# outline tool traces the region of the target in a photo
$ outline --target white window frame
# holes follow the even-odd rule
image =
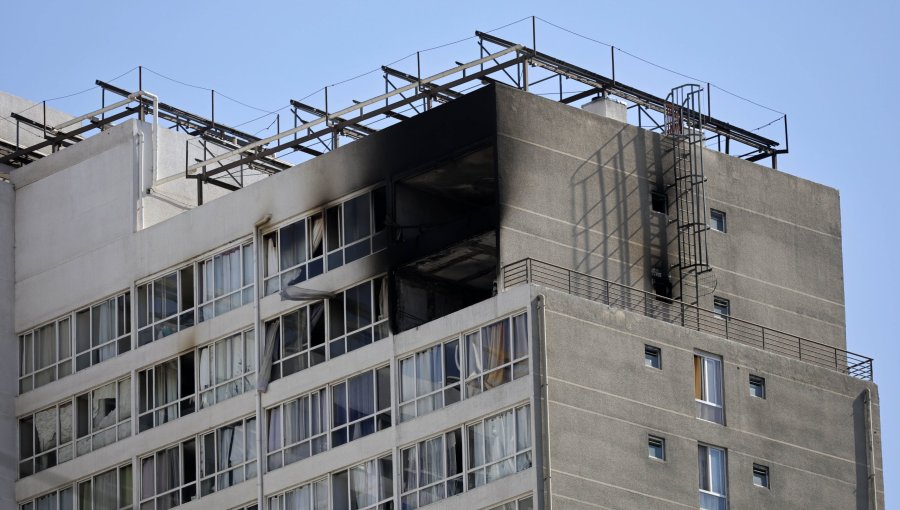
[[[529,349],[527,313],[518,313],[504,318],[463,334],[464,341],[460,347],[465,349],[465,398],[470,398],[481,393],[528,375],[529,371]],[[506,340],[509,353],[506,360],[486,371],[484,367],[485,363],[483,345],[485,331],[502,324],[507,331]],[[514,325],[515,320],[521,320],[524,325],[524,338],[520,339],[522,344],[518,346]],[[489,378],[494,377],[499,374],[499,381],[490,381]]]
[[[664,462],[667,460],[666,439],[660,436],[652,434],[648,434],[648,457],[653,460]],[[658,449],[661,454],[658,456],[654,455],[654,448]]]
[[[457,427],[448,431],[419,441],[399,450],[399,465],[401,498],[400,508],[413,509],[461,494],[465,491],[465,459],[466,441],[463,427]],[[423,454],[422,449],[427,448],[427,444],[435,441],[439,442],[439,448],[442,473],[435,475],[428,473],[422,465]],[[450,459],[448,455],[448,442],[452,436],[459,451],[457,473],[449,474],[451,467]],[[406,487],[407,459],[408,454],[412,455],[413,462],[409,464],[414,478],[410,487]],[[432,476],[437,479],[428,481]]]
[[[392,455],[389,453],[331,473],[332,503],[336,510],[344,510],[337,507],[337,499],[335,495],[338,489],[335,478],[341,475],[346,475],[347,489],[346,500],[351,503],[350,507],[359,510],[382,509],[388,507],[383,505],[392,503],[394,498],[393,489],[393,480],[394,472]],[[378,481],[377,486],[378,494],[375,494],[375,501],[371,501],[363,506],[354,506],[352,500],[353,477],[355,473],[360,473],[368,478]],[[368,470],[374,467],[374,472]]]
[[[266,510],[288,510],[290,500],[294,503],[290,508],[308,508],[311,510],[330,510],[330,493],[328,479],[329,478],[325,477],[287,490],[275,495],[267,497],[267,505]],[[256,510],[256,504],[248,506],[241,510]]]
[[[698,453],[699,491],[700,508],[704,510],[727,510],[728,506],[727,495],[728,491],[727,460],[727,451],[722,448],[704,444],[698,444]],[[718,477],[714,470],[715,464],[719,464],[722,471]],[[721,491],[716,491],[714,487],[719,482],[722,486]],[[721,478],[717,482],[716,478]]]
[[[461,377],[464,371],[464,358],[461,338],[457,336],[433,345],[401,359],[397,363],[399,374],[398,390],[399,396],[399,421],[406,421],[427,414],[462,400],[462,384]],[[422,363],[428,364],[436,355],[438,359],[439,373],[433,374],[430,382],[433,387],[429,389],[420,389],[420,381],[426,380],[421,375]],[[455,380],[447,371],[448,363],[456,364]],[[448,360],[448,354],[455,350],[454,360]]]
[[[330,404],[328,387],[322,387],[266,409],[267,453],[267,471],[271,471],[308,458],[329,450],[330,414]],[[300,440],[288,443],[286,431],[288,423],[287,407],[294,404],[305,407],[307,437]],[[292,451],[305,451],[306,455],[298,455],[294,459]]]
[[[466,452],[474,451],[473,441],[478,441],[479,436],[486,442],[481,446],[484,459],[479,460],[468,455],[465,461],[466,469],[466,490],[470,490],[487,484],[532,467],[533,463],[532,453],[533,441],[531,408],[529,404],[523,404],[491,415],[477,421],[466,424]],[[493,419],[498,418],[509,413],[512,414],[513,429],[511,438],[506,439],[514,443],[513,451],[501,458],[488,460],[487,453],[490,447],[488,435],[484,431],[491,423]],[[519,431],[522,426],[520,419],[527,427],[527,431]],[[507,472],[503,472],[503,465],[508,466]],[[482,430],[479,435],[478,429]]]
[[[255,265],[253,259],[253,242],[245,242],[240,244],[230,246],[196,262],[194,274],[197,286],[195,301],[197,305],[197,323],[203,322],[253,302],[254,298]],[[217,266],[224,263],[225,257],[237,251],[238,266],[236,289],[233,282],[222,282],[221,288],[216,281]],[[229,277],[222,270],[223,279]]]
[[[724,363],[720,356],[698,351],[694,353],[695,387],[695,399],[697,403],[697,417],[702,420],[725,425],[724,394]]]
[[[245,481],[251,480],[257,476],[256,428],[256,416],[252,415],[200,434],[196,443],[196,457],[197,461],[199,498],[201,498]],[[220,456],[221,447],[220,443],[229,429],[233,438],[239,426],[241,436],[238,441],[241,448],[241,457],[233,465],[223,466]],[[212,441],[212,470],[207,473],[206,464],[207,440]],[[230,458],[224,462],[231,462]],[[229,480],[228,476],[235,477]]]
[[[329,385],[330,422],[329,427],[330,440],[329,445],[333,448],[347,443],[393,426],[391,407],[392,407],[390,365],[384,365],[363,371]],[[351,380],[367,374],[371,375],[373,383],[372,402],[373,413],[361,417],[354,420],[350,420],[349,393],[348,387]],[[336,426],[337,415],[335,394],[342,391],[344,395],[343,401],[346,406],[345,410],[344,423]],[[387,385],[388,403],[378,403],[379,385]],[[352,430],[360,428],[367,420],[372,420],[372,429],[367,432],[361,431],[356,437],[352,437]],[[345,440],[337,439],[343,432]]]
[[[154,505],[164,498],[172,497],[174,501],[169,507],[171,508],[199,498],[198,480],[199,476],[199,453],[197,437],[193,436],[168,446],[161,448],[139,458],[138,464],[140,471],[140,476],[136,477],[135,487],[138,491],[139,508],[154,508],[146,505]],[[173,449],[177,450],[177,470],[178,480],[175,486],[159,491],[156,477],[158,464],[160,455]],[[184,449],[191,445],[194,450],[194,473],[190,482],[185,482],[185,460]],[[151,465],[152,480],[145,480],[145,464],[149,461]],[[143,494],[145,485],[150,485],[152,494],[147,495]]]
[[[196,325],[196,297],[197,299],[195,265],[190,263],[139,282],[136,287],[137,345],[143,346],[190,327]],[[176,300],[174,313],[157,318],[154,317],[156,313],[155,308],[157,304],[154,297],[156,286],[174,275],[175,279],[175,288]],[[188,272],[190,273],[190,288],[192,293],[190,305],[187,303],[183,292],[186,284],[184,281]],[[146,311],[142,305],[142,298],[146,303]]]

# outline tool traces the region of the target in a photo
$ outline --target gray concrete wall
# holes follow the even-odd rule
[[[0,92],[0,116],[12,122],[0,122],[0,138],[15,145],[17,136],[15,121],[10,117],[10,113],[18,113],[27,118],[39,122],[44,122],[44,109],[41,103],[37,103],[5,92]],[[20,146],[25,147],[44,141],[42,130],[20,123],[18,138]],[[53,126],[74,118],[73,116],[55,109],[51,107],[46,108],[46,123]],[[51,153],[50,147],[39,150],[42,155]],[[76,125],[66,130],[76,129],[80,126]]]
[[[671,158],[655,133],[507,87],[497,87],[497,135],[501,212],[500,254],[501,266],[529,256],[582,272],[650,291],[649,270],[663,260],[678,261],[674,245],[666,246],[666,216],[651,211],[650,192],[665,182]],[[704,149],[707,205],[727,213],[728,233],[708,232],[709,256],[717,282],[715,294],[730,299],[736,317],[844,349],[845,343],[839,200],[836,190],[739,159]],[[701,307],[712,309],[712,293],[701,300]]]
[[[16,334],[13,328],[15,275],[14,270],[15,193],[12,185],[5,181],[0,181],[0,339],[5,355],[0,358],[0,508],[15,508],[14,483],[17,477],[17,424],[14,404],[18,386],[17,376],[18,372],[17,362],[18,344]]]
[[[727,449],[729,508],[830,509],[868,509],[867,476],[866,419],[863,401],[866,389],[876,390],[874,385],[819,367],[544,288],[535,288],[534,292],[545,296],[546,345],[545,349],[548,420],[548,454],[552,503],[562,508],[596,508],[596,504],[611,508],[697,508],[698,497],[697,442],[702,442]],[[722,356],[724,364],[725,426],[696,419],[694,394],[693,355],[698,350]],[[647,434],[666,438],[666,462],[648,459]],[[751,479],[753,462],[770,466],[771,489],[755,488]],[[649,344],[662,349],[662,370],[644,367],[644,345]],[[748,374],[766,377],[766,400],[749,396]],[[875,428],[878,487],[882,487],[880,432],[876,391]],[[883,508],[883,492],[878,491],[879,508]]]

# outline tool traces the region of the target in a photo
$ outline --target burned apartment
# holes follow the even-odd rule
[[[175,107],[145,90],[130,91],[100,82],[106,96],[101,109],[76,116],[52,110],[21,112],[34,103],[0,95],[0,113],[16,122],[0,124],[0,207],[4,240],[2,324],[9,355],[3,358],[0,502],[19,510],[216,508],[241,509],[586,508],[883,508],[879,410],[871,359],[846,351],[838,191],[774,169],[784,146],[704,112],[704,88],[686,85],[653,95],[521,45],[479,33],[484,56],[425,79],[385,67],[386,93],[331,113],[294,101],[297,125],[264,139]],[[533,93],[534,84],[547,77],[577,83],[583,91],[551,98]],[[302,164],[286,163],[286,153],[305,153]],[[365,121],[388,117],[391,125],[377,129]]]

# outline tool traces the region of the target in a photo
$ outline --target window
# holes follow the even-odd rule
[[[749,377],[749,385],[750,395],[757,398],[766,399],[765,380],[763,377],[751,374]]]
[[[222,427],[201,435],[199,442],[200,498],[209,494],[256,477],[257,472],[256,457],[256,418],[250,417]]]
[[[724,424],[724,406],[722,376],[722,361],[720,357],[708,354],[695,354],[694,359],[695,391],[695,396],[697,404],[697,417],[707,421]]]
[[[110,470],[77,483],[77,502],[79,510],[132,510],[132,466],[128,464]],[[75,486],[68,486],[20,505],[19,510],[74,510],[76,506],[76,493]]]
[[[192,351],[177,357],[138,372],[138,413],[139,433],[192,413],[196,410],[196,397],[194,352]]]
[[[461,396],[461,387],[460,376],[462,363],[459,337],[454,339],[428,348],[400,361],[400,421],[423,415],[459,401]]]
[[[698,450],[699,480],[699,507],[704,510],[727,510],[727,488],[726,455],[725,450],[711,446],[699,445]]]
[[[76,449],[76,455],[82,455],[130,436],[131,432],[131,378],[127,377],[75,397]]]
[[[401,508],[414,509],[452,496],[463,492],[463,450],[462,429],[457,429],[423,441],[401,450]]]
[[[327,270],[331,270],[385,248],[387,243],[385,224],[386,214],[386,190],[382,187],[365,194],[355,197],[335,206],[328,208],[325,213],[326,233],[325,238],[327,257]]]
[[[334,358],[388,336],[388,301],[387,282],[385,276],[357,285],[340,293],[335,297],[328,300],[329,334],[329,357]]]
[[[341,355],[386,337],[389,333],[387,282],[386,277],[378,277],[341,292],[331,299],[315,302],[266,322],[267,337],[272,339],[272,363],[270,380],[274,381]],[[330,346],[326,351],[326,337]]]
[[[205,408],[251,390],[255,387],[255,368],[256,346],[253,329],[217,341],[198,349],[199,386],[200,396],[199,402],[201,408]]]
[[[194,287],[193,264],[157,278],[149,282],[137,286],[138,340],[139,347],[194,325]]]
[[[645,352],[644,365],[648,367],[657,369],[661,369],[661,352],[660,348],[653,346],[645,345]]]
[[[71,316],[67,316],[40,327],[19,336],[19,392],[23,393],[39,387],[71,374],[73,370],[71,357],[73,350]]]
[[[317,481],[294,488],[278,495],[269,497],[267,510],[329,510],[328,501],[328,484],[327,479],[322,479]],[[256,510],[256,505],[247,506],[246,510]]]
[[[349,378],[331,387],[332,409],[332,419],[331,436],[333,448],[391,426],[391,404],[390,371],[389,366],[367,371]]]
[[[18,419],[19,439],[19,477],[23,478],[70,460],[77,455],[83,455],[131,435],[131,381],[129,376],[66,400],[54,406]]]
[[[252,244],[247,243],[226,250],[198,263],[198,289],[200,294],[199,317],[198,322],[204,321],[254,301],[253,286],[255,268],[254,264]]]
[[[266,295],[274,293],[288,285],[301,282],[324,273],[324,257],[323,253],[324,221],[323,214],[319,212],[310,217],[304,218],[265,235],[263,241],[266,256],[264,260],[265,290]]]
[[[504,319],[464,335],[466,347],[466,396],[470,397],[528,374],[528,345],[526,319],[525,313],[511,318]]]
[[[130,292],[124,292],[27,332],[19,336],[19,392],[23,393],[39,387],[123,353],[131,349],[131,333]],[[73,352],[76,356],[74,371],[72,363]]]
[[[131,349],[130,322],[130,294],[127,292],[76,312],[75,319],[76,372],[122,353],[126,352]]]
[[[730,301],[727,299],[719,297],[714,297],[713,308],[715,314],[718,318],[723,319],[730,317]]]
[[[524,405],[498,414],[467,426],[468,445],[467,474],[467,488],[472,489],[531,467],[531,422],[529,405]]]
[[[664,461],[666,460],[665,445],[665,439],[657,436],[649,435],[648,438],[648,452],[649,458]]]
[[[390,454],[377,458],[332,474],[332,498],[334,510],[366,510],[370,509],[385,510],[390,510],[394,508],[392,500],[393,494],[392,460]]]
[[[754,463],[753,466],[752,475],[753,485],[760,487],[769,488],[769,470],[768,466],[758,464]]]
[[[726,213],[715,209],[710,209],[710,225],[713,230],[719,231],[725,233],[726,231]]]
[[[275,328],[273,340],[272,365],[270,379],[274,381],[326,361],[325,330],[325,302],[319,301],[290,312],[266,323],[266,332],[272,332],[271,328]]]
[[[651,203],[652,211],[660,213],[667,214],[667,197],[665,193],[655,192],[651,192]]]
[[[307,458],[327,450],[328,446],[328,433],[326,389],[322,388],[267,410],[268,452],[267,463],[269,471]]]
[[[151,509],[155,507],[159,509],[168,509],[193,500],[197,498],[197,460],[196,442],[195,438],[191,438],[175,445],[161,450],[140,459],[141,472],[140,483],[140,509]]]
[[[488,508],[487,510],[533,510],[533,497],[530,495],[524,497],[495,506]]]

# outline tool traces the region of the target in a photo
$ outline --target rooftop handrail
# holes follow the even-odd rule
[[[609,305],[640,313],[648,317],[709,333],[819,366],[866,381],[873,381],[873,359],[868,357],[730,316],[724,315],[676,300],[531,258],[527,258],[507,265],[502,270],[503,289],[524,283],[535,283]]]

